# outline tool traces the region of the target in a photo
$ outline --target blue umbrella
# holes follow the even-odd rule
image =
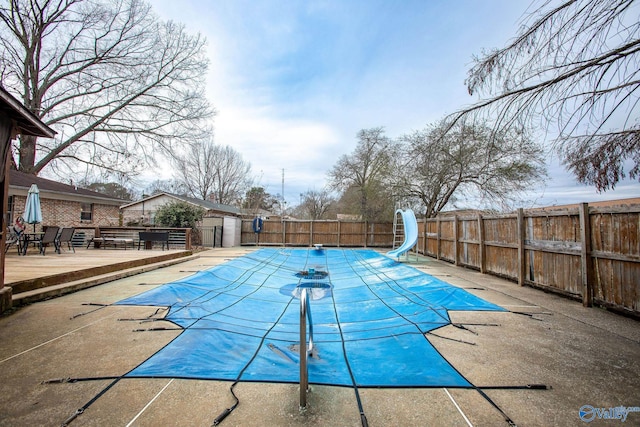
[[[42,214],[40,202],[39,192],[38,188],[36,184],[32,184],[28,192],[24,210],[23,217],[24,221],[29,224],[33,224],[34,230],[35,233],[35,224],[42,222]]]

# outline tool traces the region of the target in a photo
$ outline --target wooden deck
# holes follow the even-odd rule
[[[14,303],[21,304],[59,295],[87,287],[93,286],[133,274],[139,273],[141,269],[148,269],[153,265],[179,262],[181,258],[190,257],[194,252],[183,250],[143,250],[116,248],[97,249],[76,248],[76,253],[65,249],[59,254],[51,249],[43,256],[35,249],[30,248],[26,256],[19,256],[15,250],[7,251],[5,263],[5,286],[11,286]]]

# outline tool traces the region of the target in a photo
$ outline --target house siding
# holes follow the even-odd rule
[[[145,224],[150,224],[150,219],[151,213],[148,209],[144,211],[141,209],[122,209],[123,223],[125,226],[130,224],[134,225]]]

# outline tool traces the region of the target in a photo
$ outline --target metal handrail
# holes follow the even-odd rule
[[[306,408],[307,402],[308,380],[308,364],[307,366],[308,355],[313,351],[313,325],[311,316],[310,305],[307,288],[300,288],[300,372],[300,408]],[[309,330],[309,341],[307,346],[307,320],[308,318]]]

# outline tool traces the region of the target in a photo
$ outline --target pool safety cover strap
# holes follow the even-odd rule
[[[448,310],[506,311],[501,308],[454,286],[370,250],[314,249],[261,249],[247,255],[116,303],[122,305],[165,306],[171,308],[165,319],[185,329],[177,338],[129,373],[128,377],[160,377],[292,383],[299,382],[299,350],[300,292],[306,288],[309,296],[315,347],[308,362],[309,383],[344,386],[375,387],[468,387],[472,386],[439,353],[425,337],[425,333],[450,324]]]

